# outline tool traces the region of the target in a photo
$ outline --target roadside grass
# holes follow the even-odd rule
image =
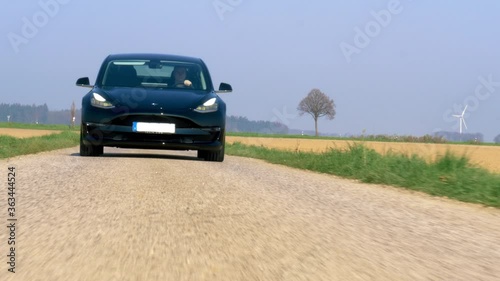
[[[38,137],[24,138],[17,138],[9,136],[0,135],[0,159],[8,158],[14,156],[30,154],[64,148],[72,147],[78,145],[79,141],[79,135],[72,131],[64,131],[57,134],[52,134]]]
[[[322,173],[331,174],[351,179],[356,179],[366,183],[384,184],[424,192],[436,196],[442,196],[466,202],[477,203],[500,208],[500,175],[491,173],[484,169],[473,166],[466,157],[459,157],[449,153],[432,163],[428,163],[417,155],[409,156],[394,153],[382,155],[360,144],[354,144],[345,150],[331,150],[322,154],[303,152],[293,152],[266,148],[262,146],[249,146],[236,142],[232,144],[226,144],[226,150],[227,154],[261,159],[271,163],[280,164],[296,168],[309,170]]]
[[[74,126],[72,129],[69,125],[57,124],[29,124],[25,123],[5,122],[0,122],[0,128],[7,128],[26,129],[47,130],[51,130],[72,131],[78,131],[80,130],[79,126]]]

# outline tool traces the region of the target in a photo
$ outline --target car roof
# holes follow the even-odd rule
[[[170,54],[147,53],[127,53],[125,54],[112,54],[108,56],[107,60],[131,59],[136,59],[159,60],[173,60],[189,62],[198,63],[202,61],[200,58],[191,57],[187,56],[174,55]]]

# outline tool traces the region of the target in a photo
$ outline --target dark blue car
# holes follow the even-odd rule
[[[92,88],[82,99],[82,117],[80,147],[80,156],[98,156],[103,154],[103,147],[137,148],[179,150],[197,150],[199,158],[220,162],[224,160],[226,105],[217,93],[233,91],[229,84],[221,83],[218,91],[215,91],[209,72],[204,62],[198,58],[159,54],[118,54],[108,56],[103,62],[94,85],[90,85],[89,78],[84,76],[76,81],[77,86]]]

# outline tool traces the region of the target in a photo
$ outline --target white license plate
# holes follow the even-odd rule
[[[171,123],[155,123],[137,122],[133,122],[133,126],[132,130],[135,132],[159,133],[175,133],[175,124]]]

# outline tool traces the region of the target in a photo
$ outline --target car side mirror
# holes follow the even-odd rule
[[[219,90],[215,92],[220,93],[225,93],[232,92],[232,86],[230,84],[224,83],[220,83]]]
[[[78,79],[77,78],[76,85],[76,86],[92,88],[94,86],[90,85],[90,81],[88,77],[83,77]]]

